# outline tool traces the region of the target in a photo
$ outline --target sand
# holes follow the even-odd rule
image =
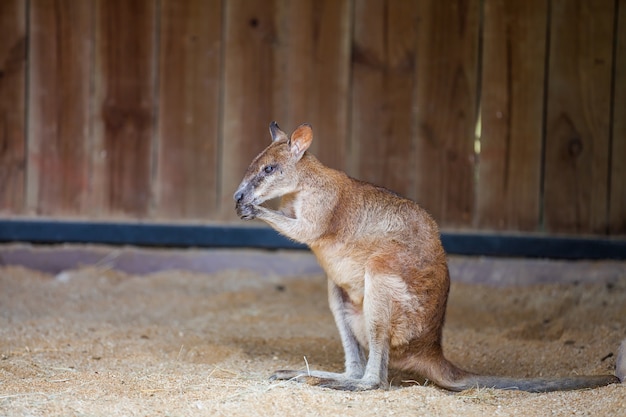
[[[22,266],[8,265],[0,266],[0,416],[147,416],[318,415],[357,416],[427,415],[448,416],[522,415],[529,416],[564,415],[626,416],[626,384],[573,392],[539,394],[481,389],[454,394],[429,384],[421,385],[410,376],[394,374],[391,389],[357,393],[332,391],[291,382],[274,382],[267,380],[274,370],[287,368],[341,370],[343,362],[341,346],[326,300],[326,283],[322,272],[290,275],[288,270],[265,269],[251,270],[246,258],[300,260],[303,253],[209,252],[221,259],[241,259],[212,272],[168,270],[139,274],[120,271],[112,262],[76,266],[62,271],[44,272]],[[626,263],[529,261],[450,257],[451,269],[456,275],[450,296],[444,346],[449,359],[474,372],[522,377],[613,373],[618,345],[626,336]],[[104,253],[119,249],[100,248]]]

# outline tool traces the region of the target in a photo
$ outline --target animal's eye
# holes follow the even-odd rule
[[[273,165],[268,165],[263,168],[265,169],[263,169],[266,174],[270,174],[271,173],[275,170],[275,166]]]

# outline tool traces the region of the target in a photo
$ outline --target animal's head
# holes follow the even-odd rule
[[[281,130],[276,122],[272,122],[269,127],[272,140],[271,144],[253,160],[247,169],[243,179],[234,195],[238,212],[242,206],[259,205],[266,201],[297,191],[299,178],[298,165],[305,152],[310,146],[313,136],[312,129],[309,124],[302,124],[289,136]]]

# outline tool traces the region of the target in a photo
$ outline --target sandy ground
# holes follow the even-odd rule
[[[50,273],[15,265],[0,266],[0,416],[159,416],[306,415],[365,416],[418,415],[449,416],[522,415],[529,416],[564,415],[626,416],[626,384],[566,393],[533,394],[491,390],[475,390],[454,394],[430,385],[418,385],[411,376],[393,374],[393,386],[388,390],[357,393],[337,392],[290,382],[270,382],[267,378],[275,369],[289,368],[341,370],[343,359],[340,343],[326,301],[326,282],[321,273],[291,275],[287,268],[263,268],[262,259],[280,260],[283,265],[309,265],[310,255],[282,253],[229,252],[209,251],[217,259],[240,259],[211,272],[175,270],[139,274],[121,271],[108,261]],[[613,373],[619,340],[626,338],[626,263],[525,261],[451,257],[451,269],[456,275],[450,298],[444,346],[450,359],[475,372],[525,377],[536,376]],[[250,271],[248,258],[258,256],[259,270]],[[171,252],[161,251],[158,256],[171,256]],[[479,275],[481,284],[471,283]]]

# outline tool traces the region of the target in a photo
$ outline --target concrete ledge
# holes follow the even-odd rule
[[[305,277],[322,275],[323,271],[310,251],[241,249],[167,249],[75,244],[50,245],[9,244],[0,246],[0,266],[21,266],[55,275],[85,267],[93,267],[116,270],[133,275],[143,275],[167,271],[185,271],[208,274],[226,270],[250,270],[261,279],[279,276],[300,276]],[[604,282],[610,285],[626,277],[626,262],[614,260],[580,260],[576,261],[529,258],[503,258],[450,255],[448,264],[452,281],[473,284],[484,284],[497,287],[522,285],[566,283],[575,284]]]

